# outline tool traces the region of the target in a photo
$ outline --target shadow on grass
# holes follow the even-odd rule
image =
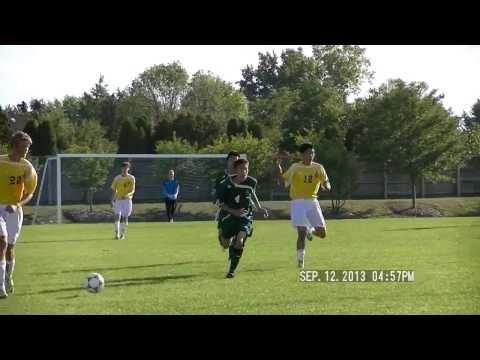
[[[53,272],[35,273],[35,275],[49,275],[66,273],[85,272],[96,272],[107,271],[133,269],[152,268],[156,267],[169,266],[177,266],[191,264],[199,264],[212,263],[215,261],[186,261],[188,262],[166,263],[143,265],[122,266],[116,267],[106,267],[100,268],[94,267],[68,270]]]
[[[401,231],[420,230],[430,230],[444,228],[453,228],[462,227],[457,225],[453,225],[451,226],[442,226],[424,227],[416,227],[408,228],[392,229],[388,229],[384,231]]]
[[[102,239],[72,239],[52,240],[45,240],[25,241],[20,241],[17,243],[22,244],[37,244],[37,245],[45,243],[50,243],[71,242],[85,242],[92,241],[96,242],[101,241],[118,241],[113,238],[109,239],[110,238],[104,238]]]
[[[133,278],[114,279],[105,281],[108,288],[115,287],[135,286],[142,285],[150,285],[159,284],[169,280],[174,280],[195,278],[204,275],[202,274],[188,274],[184,275],[168,275],[155,277]],[[38,291],[39,292],[22,293],[14,294],[17,296],[38,295],[47,294],[51,294],[67,292],[76,291],[87,291],[80,286],[72,287]],[[60,299],[69,299],[77,297],[79,295],[73,295],[71,296],[63,297]]]

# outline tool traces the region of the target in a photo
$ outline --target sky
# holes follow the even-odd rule
[[[92,45],[24,45],[18,46],[0,45],[0,106],[13,105],[36,98],[51,101],[55,99],[63,99],[65,95],[80,96],[85,92],[89,92],[102,74],[109,90],[124,89],[142,72],[152,65],[179,61],[192,76],[197,70],[210,71],[224,80],[234,84],[241,79],[241,69],[249,65],[258,65],[258,52],[275,51],[278,56],[283,49],[302,47],[306,55],[311,56],[311,45]],[[369,88],[378,86],[389,79],[400,78],[406,81],[423,81],[445,95],[443,102],[456,116],[469,111],[480,95],[480,45],[360,45],[366,48],[366,56],[371,60],[371,69],[376,75],[371,83],[365,81],[358,96],[367,96]]]

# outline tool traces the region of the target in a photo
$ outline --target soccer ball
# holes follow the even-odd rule
[[[105,282],[103,277],[101,274],[97,273],[91,273],[85,280],[84,287],[86,290],[92,293],[97,293],[103,290]]]

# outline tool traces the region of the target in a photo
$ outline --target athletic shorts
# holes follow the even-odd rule
[[[120,214],[122,216],[128,217],[131,215],[132,211],[132,200],[130,199],[119,199],[121,200],[117,200],[114,202],[114,206],[113,208],[116,215]]]
[[[244,231],[247,235],[247,237],[251,237],[253,232],[253,221],[251,217],[237,217],[227,213],[224,217],[219,220],[219,228],[223,237],[227,239],[237,235],[239,232]]]
[[[294,227],[300,227],[300,226],[309,228],[314,227],[321,227],[326,228],[326,225],[320,205],[317,199],[308,200],[302,199],[296,199],[291,201],[291,222]]]
[[[20,234],[23,221],[23,211],[21,207],[17,208],[16,212],[10,213],[5,210],[6,205],[0,203],[0,236],[6,236],[8,244],[13,245],[15,244]]]

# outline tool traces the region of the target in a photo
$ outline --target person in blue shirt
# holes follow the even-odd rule
[[[169,179],[162,182],[163,188],[163,192],[165,199],[165,203],[167,216],[169,222],[173,222],[173,216],[176,209],[178,195],[180,186],[177,180],[175,180],[175,174],[172,168],[169,172]]]

